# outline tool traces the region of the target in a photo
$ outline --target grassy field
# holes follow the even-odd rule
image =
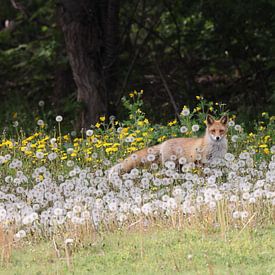
[[[2,266],[1,274],[161,274],[170,274],[174,273],[187,274],[275,274],[275,226],[266,229],[256,230],[248,230],[232,232],[224,240],[219,233],[201,233],[190,230],[162,229],[153,229],[146,231],[125,231],[105,234],[100,236],[95,242],[72,253],[70,269],[68,268],[65,253],[61,251],[60,259],[57,257],[52,243],[26,244],[21,248],[15,249],[12,253],[11,261],[6,266]]]
[[[207,109],[218,119],[224,114],[224,104],[208,102],[198,96],[198,107],[192,110],[184,105],[179,122],[174,120],[165,125],[153,125],[142,111],[142,93],[135,92],[124,104],[129,113],[129,120],[121,122],[113,118],[101,117],[95,125],[78,135],[72,132],[65,134],[61,124],[64,118],[56,116],[57,127],[50,130],[48,122],[38,119],[35,131],[30,135],[14,123],[14,127],[0,137],[0,274],[173,274],[274,274],[275,266],[275,146],[274,141],[275,117],[265,112],[261,114],[263,120],[255,123],[255,129],[246,129],[244,125],[238,124],[235,115],[229,115],[227,139],[229,144],[228,152],[222,158],[210,160],[205,166],[189,163],[183,155],[173,155],[164,164],[157,161],[158,156],[148,150],[145,167],[137,167],[126,173],[109,174],[111,167],[132,153],[131,158],[136,159],[135,150],[159,143],[173,137],[193,137],[203,135],[206,127],[204,122]],[[198,149],[196,157],[200,161],[202,148]]]

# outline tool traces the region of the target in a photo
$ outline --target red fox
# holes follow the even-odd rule
[[[134,168],[150,162],[160,162],[163,164],[170,159],[178,160],[183,157],[185,158],[187,162],[205,163],[216,158],[223,158],[227,151],[227,140],[226,136],[228,128],[228,116],[226,115],[222,116],[219,120],[215,120],[211,115],[207,115],[206,122],[207,126],[206,131],[204,136],[200,138],[175,138],[167,140],[160,144],[140,150],[134,153],[121,162],[112,167],[109,171],[109,177],[115,172],[121,172],[119,171],[128,172]]]

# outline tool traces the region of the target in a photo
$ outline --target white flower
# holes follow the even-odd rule
[[[70,147],[71,148],[67,148],[66,152],[67,150],[67,154],[71,155],[74,151],[74,149]]]
[[[175,162],[171,161],[166,161],[165,163],[165,167],[168,169],[174,169],[175,167]]]
[[[155,155],[153,154],[148,154],[147,156],[147,160],[151,162],[155,160]]]
[[[228,126],[231,127],[235,126],[235,123],[232,119],[230,122],[229,120]]]
[[[7,213],[5,209],[1,208],[0,209],[0,221],[3,221],[6,217],[6,213]]]
[[[240,125],[236,124],[234,128],[236,131],[241,132],[242,131],[242,127]]]
[[[137,154],[132,154],[131,157],[132,160],[137,160],[138,157]]]
[[[71,133],[70,133],[72,137],[74,137],[78,134],[77,133],[76,131],[71,131]]]
[[[224,157],[225,159],[226,160],[230,162],[232,162],[235,158],[235,156],[234,155],[230,153],[226,153]]]
[[[55,208],[54,211],[54,215],[57,216],[61,216],[63,213],[63,209],[61,208]]]
[[[43,100],[40,100],[38,103],[39,107],[44,107],[45,103]]]
[[[184,108],[181,113],[183,116],[188,116],[190,114],[190,110],[188,108]]]
[[[64,242],[67,246],[67,244],[71,244],[75,241],[71,238],[67,238],[67,240],[66,238]]]
[[[37,152],[36,153],[36,157],[39,159],[43,159],[44,157],[44,153],[39,151]]]
[[[44,121],[40,119],[37,121],[37,125],[39,126],[43,126],[44,125]]]
[[[15,234],[15,238],[20,239],[25,237],[26,235],[26,231],[25,230],[21,230],[19,231]]]
[[[192,126],[192,130],[193,132],[197,132],[199,129],[200,128],[199,125],[196,124]]]
[[[53,152],[48,155],[48,159],[51,161],[57,158],[57,154],[54,152]]]
[[[86,131],[86,136],[88,136],[89,137],[93,135],[93,130],[90,129]]]
[[[275,145],[274,145],[270,148],[270,151],[273,155],[275,152]]]
[[[81,206],[77,205],[76,204],[73,208],[73,212],[76,213],[76,214],[81,212]]]
[[[233,135],[231,138],[232,142],[235,142],[233,143],[237,142],[237,141],[239,137],[237,135]]]
[[[56,115],[56,120],[57,122],[61,122],[63,119],[64,118],[60,115],[58,115],[57,117]]]
[[[179,164],[183,165],[187,163],[187,159],[185,157],[181,157],[179,160]]]
[[[56,142],[57,141],[56,138],[52,138],[51,137],[50,142],[53,146]]]
[[[182,133],[186,133],[188,130],[189,129],[185,126],[182,126],[180,129],[181,134]]]
[[[237,219],[240,218],[241,214],[240,212],[236,211],[234,211],[232,217],[233,215],[233,219]]]

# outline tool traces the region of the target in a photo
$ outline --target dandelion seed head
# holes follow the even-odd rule
[[[56,116],[56,120],[58,123],[62,122],[63,118],[61,115],[57,115],[59,116]]]

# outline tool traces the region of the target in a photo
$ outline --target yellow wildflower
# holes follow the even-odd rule
[[[157,141],[160,142],[164,141],[166,137],[165,135],[160,137],[159,137]]]
[[[261,144],[260,143],[259,148],[267,148],[267,145],[265,144]]]
[[[168,125],[169,126],[175,125],[177,121],[175,118],[174,120],[169,122]]]

